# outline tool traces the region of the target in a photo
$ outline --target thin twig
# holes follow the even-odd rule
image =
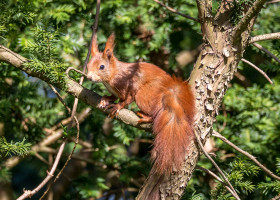
[[[48,174],[46,178],[42,181],[42,183],[37,186],[33,191],[24,191],[24,194],[19,197],[18,200],[22,200],[32,196],[36,193],[52,178],[62,154],[63,151],[66,144],[66,139],[64,139],[60,147],[56,158],[51,170]],[[96,33],[97,29],[98,21],[100,6],[100,0],[97,0],[96,13],[94,26],[92,28],[93,30],[90,44],[87,55],[86,60],[83,67],[83,73],[85,73],[87,65],[90,55],[92,43],[93,38]],[[77,129],[77,141],[75,142],[78,142],[79,130],[79,123],[75,115],[78,103],[78,98],[75,98],[74,103],[72,110],[71,116],[71,120],[67,127],[67,130],[71,130],[74,119],[76,121]],[[83,83],[84,77],[82,76],[80,80],[80,85]],[[67,164],[71,158],[70,154],[65,164]],[[62,172],[66,165],[64,165],[64,166],[58,175]],[[73,153],[75,149],[76,143],[75,144],[75,145],[71,153]],[[58,96],[59,100],[63,100],[60,96],[59,94]],[[63,103],[66,107],[69,112],[69,109],[65,103]],[[47,191],[46,191],[41,198],[43,198]],[[58,94],[57,91],[56,94]]]
[[[19,197],[18,200],[22,200],[32,196],[36,193],[46,184],[47,184],[50,179],[54,176],[54,172],[55,172],[59,161],[61,157],[63,151],[66,144],[66,139],[64,139],[61,145],[57,154],[57,156],[50,172],[47,172],[48,175],[47,176],[34,190],[30,191],[31,190],[25,191],[24,190],[24,194]],[[68,158],[68,159],[65,164],[67,164],[71,158],[72,155],[76,147],[78,141],[79,133],[79,124],[78,120],[74,114],[73,117],[74,121],[75,120],[77,127],[77,138],[75,142],[75,144],[71,153]],[[68,111],[70,114],[71,112],[71,110],[66,104],[60,95],[53,86],[49,84],[49,85],[54,92],[57,96],[60,101],[61,101]],[[72,127],[72,121],[70,121],[70,123],[68,125],[67,130],[70,130]],[[65,165],[64,166],[60,172],[59,171],[59,175],[63,169],[64,169]],[[73,114],[73,112],[71,113]]]
[[[272,1],[268,1],[267,4],[271,4],[280,2],[280,0],[270,0]]]
[[[247,12],[242,18],[236,26],[233,35],[233,39],[237,39],[235,38],[240,37],[241,33],[247,29],[248,25],[253,18],[259,13],[263,6],[266,2],[268,0],[256,0],[252,6],[251,6]]]
[[[240,60],[248,64],[259,72],[268,80],[270,84],[273,84],[273,81],[269,78],[267,74],[255,65],[249,61],[245,59],[241,58],[243,59]]]
[[[74,120],[72,119],[75,119],[77,128],[77,135],[76,139],[75,144],[68,158],[63,167],[60,171],[55,178],[55,179],[52,184],[48,187],[47,191],[44,193],[40,199],[44,199],[43,198],[47,193],[53,184],[59,177],[65,168],[68,163],[71,159],[72,154],[73,154],[75,149],[78,142],[79,134],[79,123],[76,117],[75,116],[79,99],[77,98],[75,98],[72,110],[71,116],[71,120],[67,127],[67,130],[71,128]],[[100,5],[101,0],[97,0],[96,9],[95,22],[93,27],[92,28],[92,34],[90,44],[88,50],[86,59],[84,63],[83,68],[82,74],[85,75],[86,70],[88,62],[90,57],[92,44],[95,33],[96,34],[98,27],[98,21],[99,17]],[[82,85],[84,78],[84,76],[82,76],[79,82],[80,85]],[[58,98],[61,100],[62,100],[62,98]],[[56,94],[57,94],[60,96],[57,92]],[[66,140],[62,141],[65,142]]]
[[[237,193],[231,184],[228,180],[227,178],[220,168],[216,163],[209,155],[205,150],[202,143],[201,142],[200,138],[196,132],[197,131],[194,131],[197,141],[201,149],[204,154],[212,163],[218,171],[223,178],[224,180],[233,192],[235,194],[236,198],[236,199],[240,200],[240,199]]]
[[[76,116],[74,114],[73,118],[75,121],[77,129],[77,133],[76,138],[74,142],[74,147],[72,149],[71,153],[69,155],[67,160],[64,165],[55,178],[55,179],[52,184],[50,184],[48,188],[45,192],[43,196],[42,195],[41,200],[44,196],[48,191],[48,190],[52,185],[59,177],[71,159],[72,156],[74,152],[79,141],[79,137],[80,129],[79,122]],[[63,99],[57,91],[53,86],[49,84],[50,87],[57,96],[58,98],[68,111],[70,113],[71,113],[71,109],[68,107]],[[70,123],[72,127],[73,122],[72,121],[72,117],[71,120],[68,125],[67,127],[67,131],[69,128],[69,130],[71,129],[70,125],[69,125]],[[67,140],[65,139],[63,142],[64,142]],[[72,113],[73,115],[73,110]]]
[[[239,198],[225,183],[222,179],[213,172],[212,171],[197,165],[196,168],[205,172],[209,174],[225,186],[226,189],[237,199]]]
[[[194,21],[199,22],[199,20],[190,16],[184,14],[179,12],[176,10],[172,8],[157,0],[152,0],[155,2],[164,7],[173,13],[177,14],[186,18],[190,19]]]
[[[60,147],[59,148],[56,158],[50,172],[47,171],[47,175],[43,181],[33,190],[32,191],[28,190],[24,190],[24,193],[16,200],[23,200],[27,198],[30,198],[40,190],[43,186],[47,184],[50,179],[52,178],[54,173],[56,169],[62,154],[64,148],[66,143],[62,143]]]
[[[267,49],[257,43],[253,43],[254,46],[259,49],[263,51],[273,58],[274,59],[280,64],[280,59],[272,53]]]
[[[278,33],[274,33],[259,35],[255,36],[251,38],[249,42],[250,44],[253,43],[260,41],[271,40],[275,40],[280,39],[280,32],[276,32]]]
[[[68,77],[71,78],[69,75],[69,73],[72,69],[73,70],[81,74],[86,77],[86,74],[83,72],[73,67],[68,67],[70,68],[67,68],[66,72],[65,72]]]
[[[66,103],[61,96],[57,91],[53,85],[49,84],[48,83],[49,86],[56,95],[57,97],[67,110],[69,114],[71,114],[71,110],[67,105]]]
[[[241,149],[234,144],[228,140],[226,138],[216,131],[213,131],[213,136],[218,138],[220,139],[232,147],[236,150],[244,155],[250,159],[254,162],[270,176],[276,179],[276,180],[280,181],[280,177],[276,175],[264,166],[258,161],[257,161],[255,157],[247,152]]]
[[[37,158],[44,163],[48,165],[51,165],[46,159],[37,152],[33,152],[35,157]]]

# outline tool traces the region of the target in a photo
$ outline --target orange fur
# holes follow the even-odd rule
[[[103,82],[109,90],[114,91],[114,93],[120,100],[118,104],[113,105],[112,111],[113,115],[133,101],[136,101],[136,103],[144,115],[153,119],[153,130],[155,137],[151,157],[154,163],[154,169],[156,173],[163,174],[169,174],[174,169],[180,169],[190,141],[194,139],[193,134],[193,120],[195,113],[194,96],[187,82],[183,81],[169,75],[161,69],[152,64],[142,62],[138,63],[126,63],[118,61],[114,56],[113,51],[115,35],[111,35],[107,42],[103,53],[98,51],[96,39],[93,45],[93,57],[88,66],[88,78],[95,82]],[[104,65],[104,69],[100,69],[100,65]]]

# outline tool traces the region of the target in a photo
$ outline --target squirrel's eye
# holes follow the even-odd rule
[[[100,65],[100,70],[102,70],[106,67],[104,65]]]

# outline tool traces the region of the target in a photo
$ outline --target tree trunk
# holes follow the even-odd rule
[[[252,7],[248,9],[247,14],[253,9],[255,14],[249,18],[246,29],[242,28],[242,31],[237,33],[240,23],[235,26],[230,21],[233,4],[228,1],[222,1],[216,16],[212,16],[212,1],[197,1],[203,38],[203,42],[201,50],[190,77],[189,83],[195,92],[197,113],[195,119],[194,131],[199,135],[203,145],[211,135],[214,122],[223,98],[227,90],[229,83],[233,78],[239,62],[243,55],[245,48],[248,44],[251,31],[257,15],[265,1],[256,1]],[[169,177],[160,177],[154,174],[152,169],[136,200],[173,199],[171,200],[180,199],[189,180],[190,180],[200,154],[200,151],[196,142],[193,142],[187,152],[185,161],[180,171],[174,172]],[[157,190],[157,195],[151,198],[151,194]],[[163,180],[160,184],[161,179]]]

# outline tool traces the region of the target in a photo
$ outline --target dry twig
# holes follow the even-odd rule
[[[199,20],[190,16],[184,14],[179,12],[176,10],[172,8],[157,0],[152,0],[155,2],[164,7],[173,13],[177,14],[186,18],[190,19],[194,21],[199,22]]]
[[[254,46],[259,49],[263,51],[268,54],[268,55],[274,59],[280,64],[280,59],[268,50],[262,46],[257,43],[253,43]]]
[[[273,81],[269,78],[267,74],[255,65],[249,61],[245,59],[241,58],[243,59],[240,60],[248,64],[259,72],[268,80],[270,84],[273,84]]]
[[[227,186],[223,180],[213,172],[212,171],[205,168],[201,167],[197,165],[196,168],[203,171],[207,173],[213,177],[225,186],[226,189],[237,199],[238,199],[238,195],[237,197],[236,194],[228,187],[230,186]]]
[[[47,172],[47,177],[32,191],[24,191],[24,194],[19,197],[18,200],[22,200],[32,196],[36,193],[52,178],[61,157],[63,151],[66,144],[66,139],[64,139],[60,147],[54,163],[52,167],[50,172]],[[75,149],[75,147],[78,141],[79,133],[79,123],[75,115],[78,103],[78,98],[75,98],[74,103],[72,110],[71,116],[71,120],[67,127],[67,130],[71,130],[74,119],[76,121],[77,129],[77,138],[75,144],[75,145],[64,166],[57,176],[55,180],[56,180],[67,164],[71,158],[71,156],[73,153]],[[93,38],[96,33],[97,29],[98,21],[100,6],[100,0],[97,0],[96,13],[94,26],[93,27],[93,31],[90,44],[89,47],[87,56],[83,68],[83,73],[85,73],[87,65],[90,55],[92,43]],[[61,102],[62,102],[69,112],[71,112],[70,108],[66,105],[61,97],[54,87],[51,87],[58,97]],[[83,83],[84,77],[81,77],[80,81],[80,85]],[[42,199],[47,192],[48,190],[43,194],[44,195],[40,198]]]

